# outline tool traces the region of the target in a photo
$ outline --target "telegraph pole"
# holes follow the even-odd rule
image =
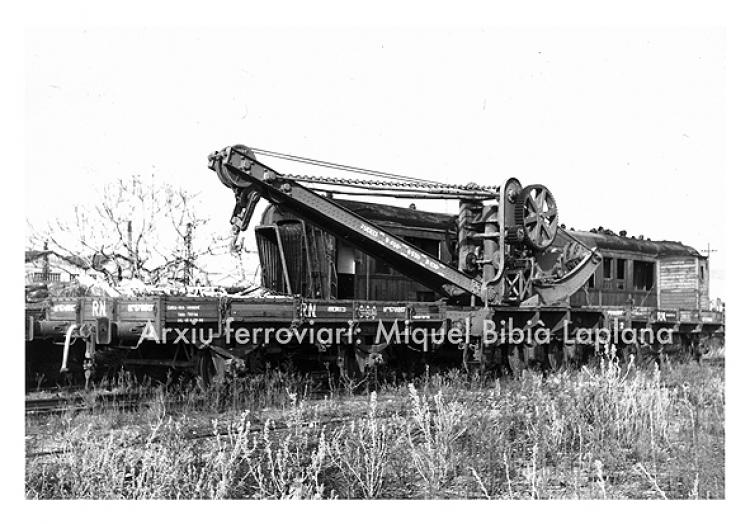
[[[717,250],[715,249],[711,249],[710,242],[707,243],[707,248],[700,251],[705,254],[706,258],[709,259],[712,252],[717,252]],[[702,296],[701,287],[699,283],[698,290],[698,308],[700,311],[700,307]],[[711,301],[710,296],[708,297],[709,303],[709,307]]]
[[[715,249],[711,249],[710,242],[708,242],[707,247],[706,249],[700,251],[703,253],[708,257],[710,257],[710,254],[714,252],[715,252],[719,251]]]

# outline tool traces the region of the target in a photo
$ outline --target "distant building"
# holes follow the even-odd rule
[[[106,262],[106,258],[96,254],[91,261],[79,256],[62,256],[44,248],[43,250],[25,250],[25,284],[61,283],[75,283],[81,275],[92,276],[98,272],[93,268],[99,268]]]

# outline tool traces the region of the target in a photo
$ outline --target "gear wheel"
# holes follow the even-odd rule
[[[550,191],[543,185],[535,184],[524,187],[519,195],[515,204],[515,217],[516,225],[522,227],[524,232],[523,241],[532,248],[538,250],[543,250],[550,246],[554,240],[557,232],[558,218],[556,203]]]

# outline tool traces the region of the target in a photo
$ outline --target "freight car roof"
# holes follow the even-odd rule
[[[389,222],[401,224],[404,226],[456,230],[456,216],[442,213],[429,212],[408,208],[365,202],[336,199],[337,203],[369,220],[380,222]],[[623,236],[614,234],[567,230],[571,234],[589,247],[596,247],[603,251],[612,250],[636,252],[654,255],[659,257],[678,256],[685,256],[703,258],[707,258],[695,249],[675,241],[654,241]]]
[[[389,222],[411,227],[429,228],[445,230],[456,230],[456,216],[448,214],[423,211],[409,208],[366,202],[336,199],[336,203],[368,220],[379,222]]]
[[[590,247],[598,247],[601,251],[612,250],[635,252],[649,254],[660,257],[678,256],[682,256],[702,258],[707,258],[694,248],[675,241],[654,241],[639,239],[611,234],[598,233],[583,231],[574,231],[568,230],[567,232],[583,243]]]

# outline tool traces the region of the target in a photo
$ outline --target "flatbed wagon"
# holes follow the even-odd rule
[[[523,185],[513,177],[496,186],[438,183],[345,166],[346,170],[381,178],[375,181],[285,175],[258,161],[255,154],[280,155],[234,145],[209,155],[209,167],[234,194],[235,206],[230,220],[235,242],[248,225],[261,197],[270,203],[255,230],[260,262],[262,296],[171,296],[51,298],[42,311],[27,309],[27,340],[32,344],[44,341],[62,346],[60,371],[67,372],[71,361],[90,379],[105,354],[121,364],[190,369],[203,376],[242,370],[257,371],[271,361],[290,358],[297,362],[335,363],[341,372],[363,372],[383,364],[406,368],[435,358],[461,363],[465,368],[495,366],[517,370],[519,364],[552,369],[606,349],[660,356],[672,346],[698,356],[711,340],[723,339],[724,312],[708,310],[708,260],[695,250],[676,242],[652,242],[606,231],[576,232],[558,224],[558,209],[550,190],[541,184]],[[439,198],[459,201],[457,216],[337,198],[339,194],[405,198]],[[654,332],[670,334],[670,338],[644,338]]]
[[[627,330],[666,330],[674,335],[674,343],[696,352],[701,341],[723,336],[724,320],[720,312],[554,306],[530,308],[510,307],[489,309],[450,305],[444,301],[426,302],[305,299],[301,297],[155,297],[101,298],[87,297],[50,299],[44,307],[27,310],[27,342],[47,342],[47,359],[56,361],[63,372],[68,370],[71,351],[83,352],[82,370],[93,369],[98,354],[119,353],[119,364],[189,369],[203,375],[224,372],[233,365],[249,371],[259,371],[258,364],[270,357],[294,355],[297,360],[328,362],[363,372],[367,365],[380,363],[401,350],[423,359],[436,356],[467,365],[480,362],[502,364],[509,358],[540,361],[543,366],[555,368],[580,352],[612,345],[623,347],[630,346],[627,336],[608,344],[596,331],[608,328],[610,334],[620,335]],[[354,362],[348,363],[346,348],[354,349]],[[536,334],[539,329],[548,330],[549,341]],[[477,340],[489,340],[479,355]],[[583,330],[591,331],[595,335],[581,336]],[[573,346],[573,352],[564,352],[564,346]]]

